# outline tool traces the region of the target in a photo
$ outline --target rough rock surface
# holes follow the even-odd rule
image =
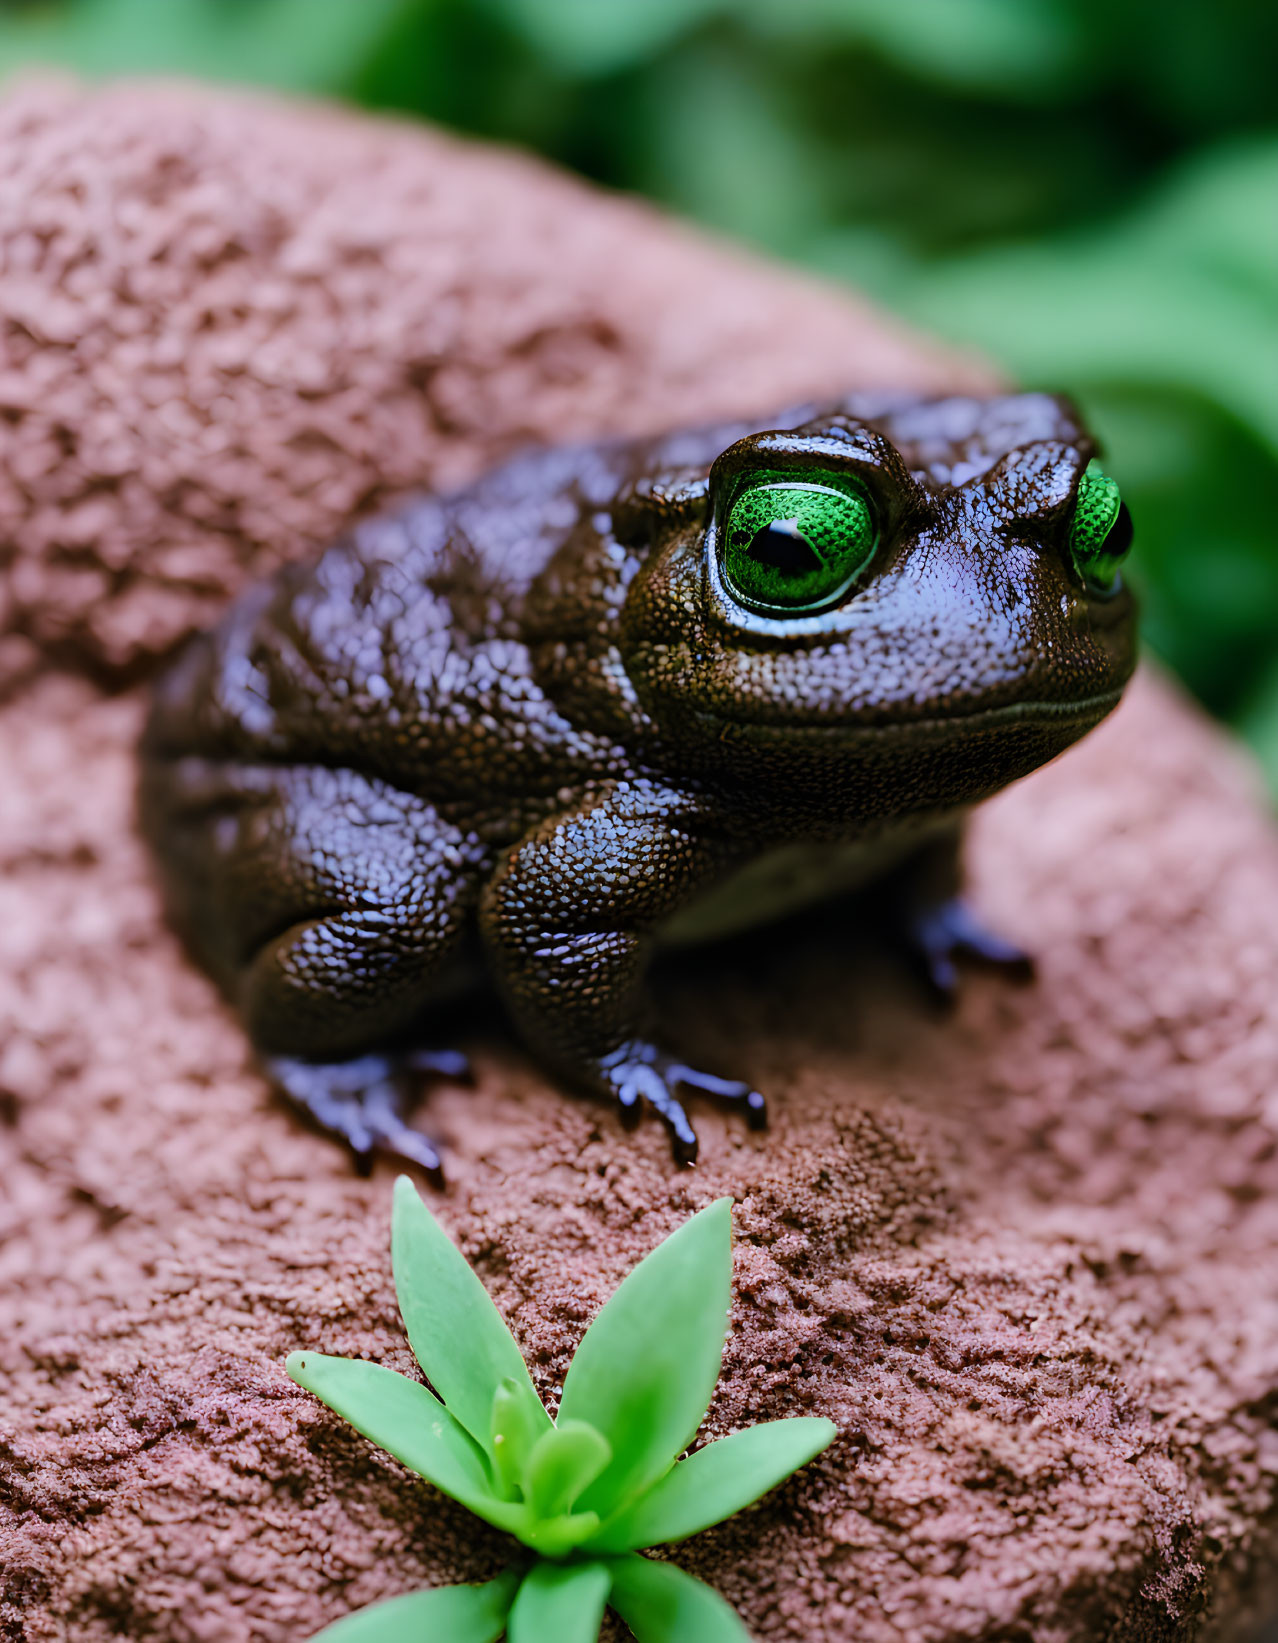
[[[179,87],[100,91],[38,85],[0,101],[0,603],[0,680],[27,672],[39,647],[110,680],[133,675],[199,618],[212,617],[247,573],[324,544],[349,517],[408,487],[460,480],[527,442],[649,430],[777,406],[849,383],[909,388],[989,381],[988,369],[924,348],[862,306],[768,265],[732,256],[639,203],[599,195],[533,161],[402,126]]]
[[[348,1608],[410,1587],[491,1572],[505,1546],[331,1418],[282,1374],[294,1346],[364,1354],[407,1368],[387,1264],[388,1174],[360,1182],[337,1150],[280,1110],[248,1067],[239,1030],[163,929],[130,815],[139,695],[104,696],[86,677],[137,672],[249,571],[304,547],[349,509],[420,476],[467,472],[520,438],[684,420],[863,382],[958,383],[973,371],[823,292],[518,161],[391,127],[183,92],[29,90],[0,107],[0,254],[26,281],[5,281],[0,466],[15,695],[0,720],[0,1629],[9,1641],[295,1643]],[[550,1088],[492,1022],[472,1024],[479,1088],[429,1096],[452,1176],[439,1210],[490,1284],[548,1392],[595,1307],[634,1260],[693,1209],[724,1191],[738,1199],[734,1327],[708,1431],[808,1409],[838,1421],[839,1443],[765,1504],[675,1554],[730,1596],[762,1640],[1082,1643],[1237,1635],[1272,1579],[1278,1438],[1278,847],[1245,765],[1157,680],[1142,679],[1116,717],[1076,751],[985,808],[971,842],[975,896],[987,915],[1041,956],[1035,987],[973,975],[955,1016],[938,1021],[843,910],[666,975],[666,1009],[687,1047],[769,1089],[775,1118],[766,1136],[706,1112],[700,1169],[677,1172],[656,1125],[626,1136],[608,1111]],[[36,666],[40,645],[81,677]]]

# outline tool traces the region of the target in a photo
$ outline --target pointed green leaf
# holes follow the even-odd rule
[[[580,1421],[562,1421],[539,1439],[528,1460],[524,1483],[524,1496],[535,1514],[547,1518],[566,1513],[611,1460],[611,1445],[593,1428]]]
[[[663,1474],[693,1438],[710,1402],[719,1372],[726,1335],[731,1279],[731,1199],[723,1198],[699,1212],[658,1246],[625,1279],[589,1327],[567,1372],[558,1420],[582,1421],[600,1431],[613,1448],[613,1459],[578,1504],[607,1516]]]
[[[493,1399],[497,1388],[510,1381],[526,1404],[528,1419],[539,1430],[548,1430],[552,1424],[537,1395],[516,1342],[482,1283],[424,1204],[410,1179],[403,1175],[396,1181],[392,1218],[392,1263],[398,1300],[412,1349],[426,1376],[455,1417],[486,1450],[490,1442]]]
[[[286,1372],[359,1431],[444,1492],[481,1515],[490,1516],[489,1507],[496,1506],[485,1462],[468,1434],[426,1387],[385,1367],[365,1361],[297,1351],[286,1360]]]
[[[633,1632],[639,1643],[750,1643],[749,1634],[731,1606],[709,1586],[671,1564],[632,1555],[610,1561],[612,1587],[608,1601]]]
[[[490,1432],[490,1449],[499,1485],[506,1496],[513,1499],[522,1492],[525,1469],[532,1450],[541,1438],[550,1435],[531,1409],[529,1401],[518,1385],[508,1378],[494,1393]]]
[[[621,1552],[681,1540],[725,1519],[761,1497],[827,1447],[838,1434],[833,1422],[820,1418],[798,1417],[762,1424],[717,1440],[682,1461],[604,1526],[588,1543],[590,1550]]]
[[[510,1532],[516,1535],[528,1546],[546,1558],[563,1558],[572,1552],[593,1535],[599,1526],[599,1518],[595,1512],[571,1513],[551,1518],[539,1518],[524,1505],[505,1510],[524,1514],[522,1520],[510,1527]]]
[[[412,1638],[428,1643],[493,1643],[507,1626],[507,1618],[519,1581],[519,1571],[510,1570],[482,1585],[458,1585],[417,1592],[367,1606],[341,1619],[314,1636],[309,1643],[405,1643]]]
[[[556,1564],[540,1561],[527,1573],[509,1613],[507,1643],[596,1643],[611,1584],[610,1569],[603,1563]]]

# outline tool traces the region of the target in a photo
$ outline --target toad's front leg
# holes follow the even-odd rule
[[[615,783],[589,795],[575,808],[547,820],[509,852],[485,891],[480,920],[493,971],[527,1040],[534,1049],[580,1087],[613,1097],[627,1118],[636,1118],[644,1101],[666,1122],[679,1160],[695,1160],[698,1141],[676,1092],[684,1088],[741,1104],[753,1126],[765,1122],[764,1098],[745,1084],[699,1072],[641,1036],[642,983],[654,929],[724,865],[728,852],[693,797],[638,779]]]

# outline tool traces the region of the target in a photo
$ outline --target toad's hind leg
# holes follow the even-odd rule
[[[999,969],[1016,981],[1029,981],[1034,975],[1033,957],[983,924],[962,896],[961,831],[953,827],[935,836],[904,861],[873,894],[889,927],[927,991],[940,1004],[947,1007],[956,997],[959,979],[958,960],[967,957]]]
[[[408,1039],[461,970],[455,950],[475,898],[485,859],[483,848],[417,797],[349,770],[229,765],[183,760],[149,770],[143,789],[144,820],[160,851],[174,919],[238,1006],[268,1074],[287,1097],[351,1147],[362,1164],[380,1149],[436,1170],[440,1162],[432,1143],[406,1124],[401,1109],[418,1073],[464,1075],[464,1059],[446,1052],[396,1053],[390,1046]]]

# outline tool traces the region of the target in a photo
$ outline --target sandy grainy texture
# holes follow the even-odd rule
[[[252,1075],[237,1028],[164,930],[131,816],[139,694],[102,696],[84,675],[140,669],[252,569],[303,548],[349,508],[420,475],[468,472],[516,438],[683,419],[868,381],[964,381],[939,352],[883,335],[867,314],[525,165],[410,133],[235,101],[133,91],[30,91],[0,106],[5,176],[0,253],[29,267],[27,317],[10,319],[3,454],[14,696],[0,718],[0,1631],[10,1643],[296,1643],[349,1607],[426,1583],[490,1573],[508,1547],[359,1439],[285,1379],[281,1360],[295,1346],[364,1354],[407,1369],[387,1264],[389,1176],[357,1181],[336,1148],[300,1128]],[[953,1019],[937,1021],[844,910],[666,974],[670,1024],[707,1065],[735,1066],[773,1095],[767,1136],[705,1113],[700,1170],[676,1172],[656,1125],[628,1137],[602,1107],[561,1096],[482,1018],[468,1031],[480,1084],[432,1094],[429,1121],[448,1149],[453,1186],[437,1206],[516,1330],[550,1396],[585,1323],[625,1269],[692,1210],[724,1191],[738,1199],[734,1323],[708,1433],[793,1411],[827,1412],[841,1427],[838,1445],[762,1506],[677,1552],[737,1603],[760,1639],[872,1643],[1089,1643],[1238,1635],[1271,1570],[1278,1455],[1278,849],[1246,768],[1168,689],[1146,678],[1098,735],[985,810],[971,848],[978,905],[1042,959],[1036,987],[974,976]],[[188,324],[219,278],[243,280],[217,324]],[[232,379],[229,445],[208,445],[213,388]],[[348,219],[379,224],[371,254],[342,251]],[[79,277],[64,244],[101,246]],[[37,642],[81,676],[36,668]],[[71,526],[88,495],[102,511],[92,528]],[[239,367],[202,355],[205,328]],[[323,424],[327,444],[287,434]]]

